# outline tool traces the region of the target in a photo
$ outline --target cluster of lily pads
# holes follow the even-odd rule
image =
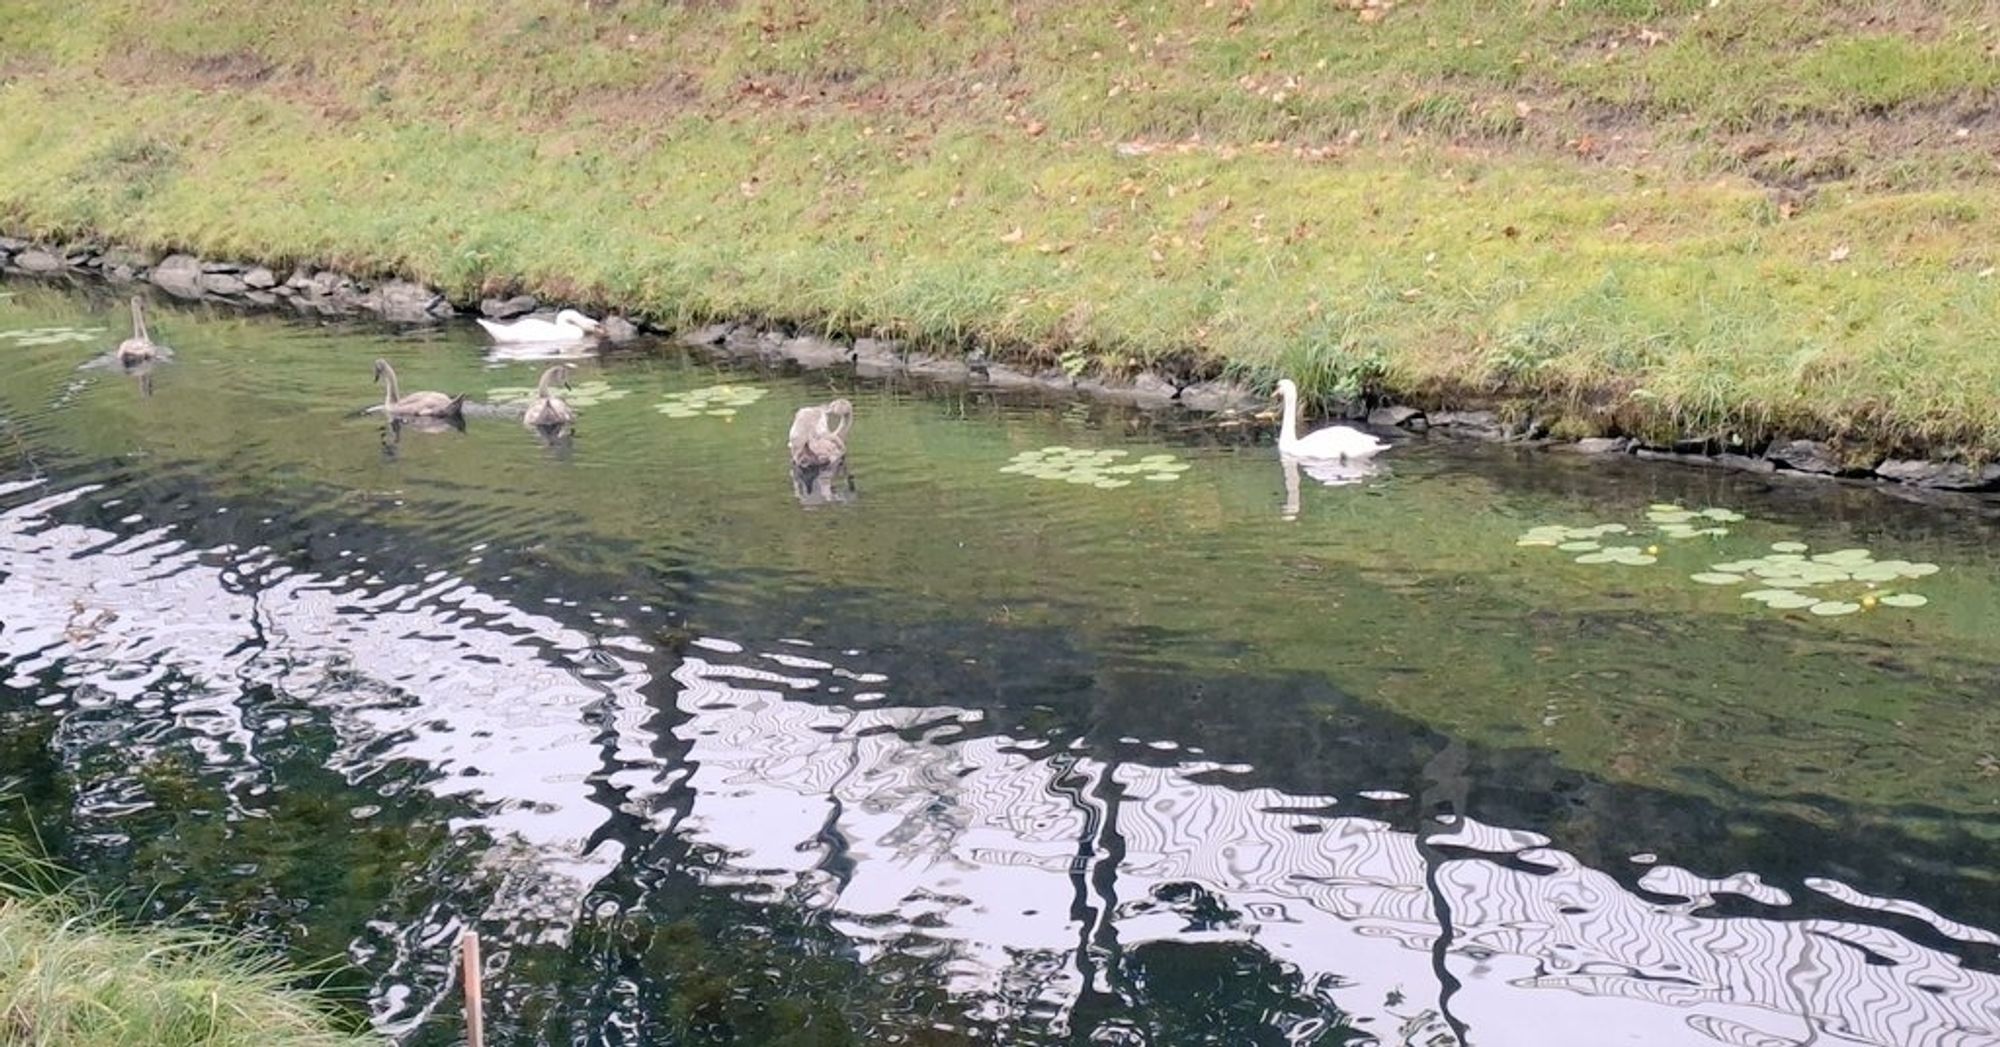
[[[1624,544],[1605,544],[1603,540],[1612,535],[1629,535],[1632,531],[1626,524],[1610,523],[1583,527],[1559,525],[1544,525],[1533,528],[1517,539],[1517,545],[1525,547],[1552,547],[1562,552],[1578,554],[1575,562],[1586,564],[1617,564],[1629,566],[1646,566],[1657,562],[1658,548]]]
[[[728,384],[720,384],[666,395],[655,409],[670,418],[683,419],[704,416],[732,418],[739,408],[753,404],[765,396],[768,390],[755,386]]]
[[[1691,576],[1694,581],[1715,586],[1755,585],[1742,597],[1779,610],[1802,609],[1819,616],[1841,616],[1880,606],[1903,608],[1921,607],[1929,602],[1922,594],[1882,588],[1893,583],[1927,577],[1941,570],[1936,564],[1901,560],[1875,560],[1867,549],[1852,548],[1814,555],[1803,542],[1779,542],[1763,557],[1719,563]]]
[[[1716,563],[1690,576],[1694,582],[1716,586],[1747,585],[1743,598],[1777,610],[1804,610],[1819,616],[1842,616],[1877,607],[1914,608],[1928,604],[1925,595],[1895,590],[1892,585],[1938,573],[1939,565],[1901,560],[1876,560],[1867,549],[1853,548],[1815,554],[1804,542],[1777,542],[1765,556]],[[1659,562],[1661,545],[1638,545],[1634,530],[1623,523],[1608,523],[1584,526],[1554,524],[1532,527],[1515,541],[1519,547],[1549,547],[1573,555],[1576,563],[1645,566]],[[1661,541],[1727,536],[1726,524],[1746,519],[1742,514],[1722,508],[1689,509],[1669,503],[1649,506],[1646,518]]]
[[[50,326],[0,331],[0,338],[12,341],[15,345],[25,347],[50,345],[71,342],[94,342],[100,340],[106,329],[101,327],[88,328],[61,326]]]
[[[614,388],[606,381],[598,379],[571,383],[570,387],[553,390],[554,394],[573,406],[582,407],[620,399],[630,395],[630,390]],[[488,391],[490,401],[497,404],[526,404],[535,397],[535,387],[520,386],[496,387]]]
[[[1647,517],[1662,536],[1671,539],[1684,539],[1698,537],[1722,537],[1729,533],[1728,529],[1716,524],[1737,522],[1745,519],[1743,514],[1724,508],[1687,509],[1675,504],[1662,504],[1649,505]]]
[[[1000,468],[1000,472],[1105,489],[1123,488],[1136,480],[1167,482],[1177,480],[1191,466],[1171,454],[1157,453],[1135,458],[1132,451],[1121,449],[1091,450],[1057,446],[1021,452]]]

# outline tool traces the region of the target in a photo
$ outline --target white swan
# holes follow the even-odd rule
[[[476,320],[497,343],[565,343],[581,341],[599,332],[602,326],[599,322],[571,309],[559,311],[553,321],[531,317],[508,324],[482,319]]]
[[[1326,461],[1364,459],[1387,449],[1390,445],[1371,435],[1347,426],[1335,425],[1320,429],[1301,437],[1297,433],[1297,386],[1289,379],[1282,379],[1278,384],[1278,391],[1283,399],[1284,417],[1278,444],[1281,455],[1297,459]]]

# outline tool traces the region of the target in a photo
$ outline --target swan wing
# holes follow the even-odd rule
[[[528,318],[507,324],[481,319],[477,321],[497,343],[546,343],[580,341],[585,333],[572,326],[535,318]]]
[[[1331,426],[1314,432],[1299,440],[1294,453],[1296,457],[1330,459],[1369,457],[1387,448],[1388,444],[1371,435],[1346,426]]]

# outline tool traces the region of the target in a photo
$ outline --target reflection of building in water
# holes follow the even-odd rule
[[[1086,984],[1092,943],[1182,939],[1250,941],[1333,991],[1343,1010],[1359,1015],[1411,1014],[1421,1042],[1455,1022],[1477,1043],[1786,1043],[1965,1044],[2000,1042],[2000,982],[1881,928],[1856,922],[1697,915],[1708,896],[1726,891],[1781,905],[1786,897],[1747,875],[1711,882],[1665,866],[1650,870],[1646,886],[1689,898],[1678,905],[1647,900],[1530,834],[1462,820],[1426,841],[1362,816],[1332,816],[1333,800],[1210,783],[1232,769],[1192,760],[1173,767],[1117,765],[995,737],[954,740],[969,709],[816,706],[787,696],[826,679],[753,670],[692,657],[677,671],[696,801],[681,830],[735,855],[717,878],[829,909],[851,935],[882,947],[910,948],[912,936],[949,946],[945,967],[957,991],[1013,1002],[1030,982],[1042,1008],[1060,1011],[1080,993],[1118,988]],[[1190,912],[1189,886],[1220,901],[1223,917]],[[1942,933],[1991,943],[1990,933],[1932,919]],[[1440,846],[1493,856],[1426,860]],[[1058,973],[1034,962],[1053,954],[1073,957]],[[1457,987],[1446,993],[1436,961]]]
[[[1790,899],[1748,874],[1710,881],[1664,865],[1647,871],[1645,888],[1689,899],[1672,905],[1635,894],[1532,834],[1462,819],[1424,840],[1342,809],[1334,800],[1229,784],[1247,770],[1188,759],[1173,765],[1108,763],[1084,750],[968,733],[979,713],[949,706],[889,706],[887,680],[792,643],[759,654],[711,640],[675,668],[678,743],[670,763],[645,699],[647,646],[631,638],[599,640],[485,593],[442,571],[404,585],[373,577],[364,563],[335,577],[294,572],[260,549],[192,549],[162,530],[127,537],[46,518],[77,491],[0,515],[0,664],[17,679],[59,666],[75,707],[62,725],[81,747],[95,708],[114,713],[135,760],[152,738],[190,744],[223,773],[256,783],[271,722],[243,696],[264,685],[318,708],[342,736],[334,764],[357,784],[397,762],[428,767],[425,789],[467,801],[459,829],[488,836],[489,901],[475,914],[428,909],[355,948],[378,974],[377,1017],[387,1032],[411,1029],[449,992],[451,930],[464,918],[488,919],[520,938],[563,942],[587,894],[626,858],[615,843],[588,844],[612,819],[611,794],[630,812],[663,812],[655,826],[729,855],[706,878],[745,895],[819,911],[866,950],[927,954],[983,1021],[999,1028],[1096,1027],[1097,1001],[1132,993],[1134,957],[1161,943],[1242,943],[1295,968],[1304,984],[1387,1042],[1444,1043],[1460,1028],[1477,1044],[1848,1043],[1967,1045],[2000,1042],[2000,980],[1867,922],[1700,914],[1713,895],[1731,893],[1781,909]],[[1871,898],[1828,880],[1806,885],[1859,910],[1887,910],[1969,943],[2000,941],[1904,901]],[[1303,1042],[1320,1019],[1305,1013],[1286,1019]]]

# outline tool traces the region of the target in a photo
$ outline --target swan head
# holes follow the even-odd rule
[[[587,333],[595,333],[601,330],[601,323],[573,309],[564,309],[559,311],[555,319],[555,323],[574,327]]]
[[[386,359],[379,358],[375,360],[373,367],[373,380],[379,383],[390,370],[390,366]]]
[[[852,417],[853,407],[850,401],[841,397],[830,402],[825,407],[825,414],[830,417]]]
[[[1298,388],[1294,382],[1288,378],[1278,380],[1276,391],[1279,396],[1288,401],[1295,400],[1298,396]]]

